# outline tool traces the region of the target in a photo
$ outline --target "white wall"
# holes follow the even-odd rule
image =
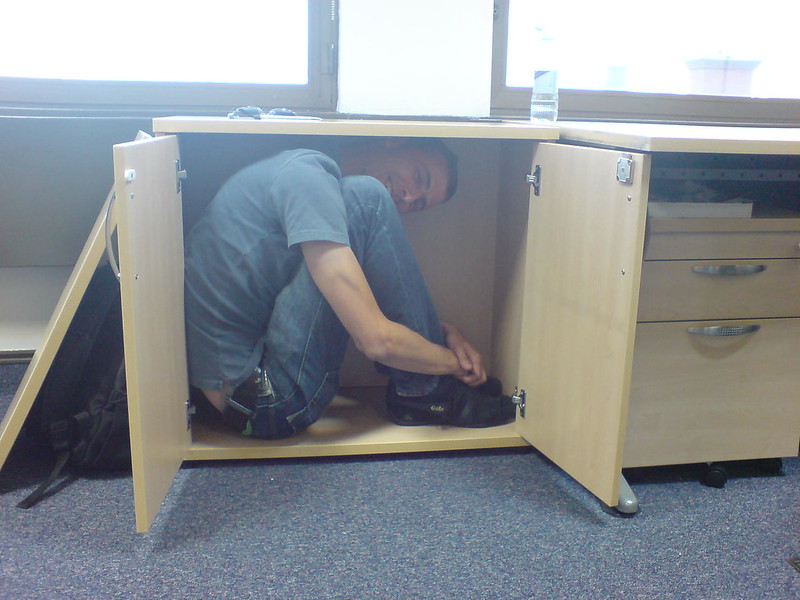
[[[493,0],[340,0],[339,57],[339,111],[349,113],[405,115],[489,116],[491,97],[491,62],[493,15]]]

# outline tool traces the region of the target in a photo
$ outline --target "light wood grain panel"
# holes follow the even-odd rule
[[[289,120],[269,119],[231,119],[216,117],[205,117],[178,116],[153,119],[153,130],[157,133],[230,133],[304,135],[426,137],[488,139],[558,140],[559,131],[556,126],[533,124],[527,121],[497,121],[493,120],[453,121],[360,120],[356,119]]]
[[[800,317],[800,259],[769,259],[757,261],[749,260],[725,261],[708,260],[696,261],[646,261],[643,266],[638,317],[638,321],[666,321],[712,319],[789,317]],[[763,271],[742,275],[717,275],[693,272],[708,267],[726,268],[732,266],[747,268],[763,268]]]
[[[200,422],[193,426],[193,440],[186,456],[187,460],[200,460],[274,458],[376,454],[528,446],[527,442],[517,433],[512,425],[475,429],[439,426],[406,427],[393,424],[385,413],[384,388],[348,388],[338,395],[321,419],[299,435],[283,440],[268,441],[249,438],[233,432],[217,419]]]
[[[532,196],[529,219],[519,379],[527,394],[527,417],[516,421],[523,436],[608,505],[617,504],[620,472],[644,235],[649,158],[634,154],[634,183],[630,186],[616,181],[617,162],[622,156],[619,152],[540,143],[533,162],[542,165],[541,196]]]
[[[114,146],[115,184],[119,215],[119,263],[121,274],[123,320],[137,530],[146,531],[154,519],[182,461],[190,440],[187,424],[186,402],[188,397],[183,304],[183,258],[181,197],[176,188],[177,141],[174,135]]]
[[[624,463],[626,467],[792,456],[797,455],[800,438],[800,372],[795,365],[800,354],[800,319],[774,319],[761,321],[723,321],[725,325],[759,324],[761,329],[751,334],[734,337],[708,337],[689,334],[686,327],[719,324],[715,322],[640,324],[637,328]]]
[[[560,122],[561,139],[571,141],[603,146],[651,152],[722,153],[749,154],[800,154],[800,128],[781,128],[686,125],[639,123],[576,123]]]
[[[645,260],[779,258],[800,258],[800,220],[796,219],[649,219]]]

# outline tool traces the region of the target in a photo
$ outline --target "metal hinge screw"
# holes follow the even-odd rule
[[[180,193],[182,189],[182,181],[187,179],[187,171],[182,169],[180,160],[175,160],[176,182],[176,193]]]
[[[542,165],[535,165],[533,173],[526,175],[526,182],[533,186],[534,195],[539,196],[540,194],[541,181],[541,177]]]
[[[520,411],[520,417],[525,418],[526,400],[526,393],[524,389],[520,390],[515,386],[514,393],[511,397],[512,403],[518,406]]]

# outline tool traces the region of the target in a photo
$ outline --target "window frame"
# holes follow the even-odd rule
[[[307,85],[112,81],[93,81],[0,77],[0,115],[23,116],[154,116],[166,114],[211,114],[230,111],[240,106],[255,105],[266,109],[285,106],[305,112],[325,113],[335,110],[337,95],[336,79],[338,34],[338,0],[308,0],[309,12],[308,61],[309,76]]]
[[[611,91],[579,90],[567,89],[559,91],[559,119],[574,121],[661,122],[670,123],[723,124],[790,126],[800,126],[800,99],[775,99],[696,95],[660,94]],[[491,115],[497,117],[523,117],[529,115],[530,88],[512,88],[505,85],[509,5],[510,0],[498,0],[494,6]]]

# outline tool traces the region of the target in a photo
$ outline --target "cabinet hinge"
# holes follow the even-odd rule
[[[616,172],[616,178],[618,182],[629,184],[633,182],[633,169],[634,163],[631,154],[625,154],[617,161]]]
[[[187,430],[191,430],[192,418],[196,411],[196,407],[192,403],[190,397],[185,400],[186,413],[187,425]]]
[[[512,402],[519,407],[519,415],[521,418],[525,418],[526,400],[526,393],[524,389],[520,390],[515,386],[514,393],[511,397]]]
[[[180,159],[175,161],[176,179],[176,193],[181,193],[182,185],[182,181],[187,178],[187,172],[181,168],[181,163]]]
[[[534,169],[532,174],[526,175],[526,182],[533,186],[534,195],[538,196],[540,195],[541,179],[542,165],[535,165]]]

